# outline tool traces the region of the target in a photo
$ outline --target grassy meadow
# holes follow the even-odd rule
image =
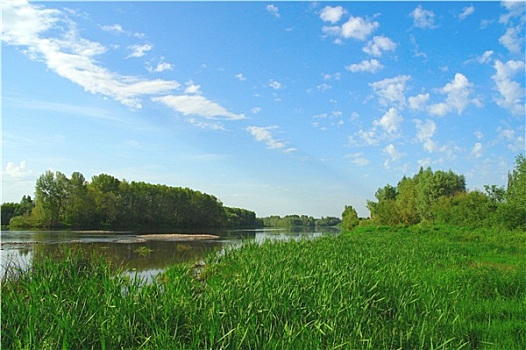
[[[153,283],[145,285],[140,280],[119,275],[105,260],[69,253],[59,264],[51,260],[34,266],[31,270],[1,284],[2,349],[483,349],[526,349],[526,233],[518,232],[442,227],[381,228],[365,227],[351,232],[309,240],[258,244],[247,242],[240,248],[227,249],[223,255],[210,255],[203,265],[177,265],[170,268]]]

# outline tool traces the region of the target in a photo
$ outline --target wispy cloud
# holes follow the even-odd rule
[[[153,46],[149,44],[146,44],[142,45],[134,45],[128,46],[128,49],[132,51],[127,57],[128,58],[132,57],[137,58],[143,57],[149,51],[153,49]]]
[[[148,72],[153,73],[160,73],[166,71],[172,71],[173,69],[173,65],[169,63],[162,61],[163,62],[158,62],[154,67],[150,62],[146,62],[146,68]]]
[[[279,12],[279,8],[276,6],[272,4],[266,6],[266,10],[274,16],[274,17],[279,18],[280,16]]]
[[[295,148],[287,148],[286,143],[275,138],[272,131],[279,128],[276,126],[261,127],[255,126],[250,126],[245,129],[255,138],[256,142],[264,142],[268,149],[280,150],[286,153],[290,153],[295,151]]]
[[[364,157],[363,153],[359,152],[358,153],[354,153],[346,156],[346,157],[351,159],[351,163],[352,163],[358,166],[365,166],[369,164],[370,162],[369,160]]]
[[[520,53],[523,45],[523,38],[521,34],[524,29],[524,26],[518,26],[516,27],[511,27],[507,28],[506,32],[499,39],[499,43],[501,44],[511,52],[514,53]]]
[[[240,81],[245,81],[246,79],[246,77],[241,73],[239,73],[235,75],[235,78]]]
[[[399,160],[405,156],[405,154],[406,153],[398,151],[395,145],[391,144],[390,144],[384,148],[383,152],[389,156],[389,158],[385,160],[384,165],[385,168],[389,170],[391,163]]]
[[[152,98],[152,101],[161,103],[175,111],[184,115],[185,116],[198,116],[207,119],[238,120],[245,119],[245,114],[236,114],[228,111],[228,110],[217,103],[210,100],[200,95],[169,95],[165,96]]]
[[[524,116],[525,112],[524,99],[524,88],[516,81],[511,79],[518,73],[524,73],[525,65],[524,61],[519,61],[511,60],[504,63],[499,60],[496,60],[494,65],[495,73],[492,77],[496,85],[496,88],[500,95],[501,96],[495,99],[496,103],[501,107],[506,109],[514,115]]]
[[[464,7],[463,11],[459,16],[459,18],[461,21],[467,18],[467,17],[475,12],[475,9],[473,5],[466,7]]]
[[[475,158],[481,158],[484,151],[484,148],[482,144],[480,142],[476,142],[478,143],[475,143],[471,151],[471,155]]]
[[[144,38],[145,34],[144,33],[140,33],[128,31],[123,29],[123,27],[119,24],[115,24],[111,25],[104,25],[99,27],[104,31],[120,34],[124,34],[129,36],[133,36],[137,38]]]
[[[415,123],[417,131],[417,138],[419,142],[421,142],[425,150],[430,153],[435,151],[438,147],[436,143],[432,139],[432,138],[436,131],[436,123],[432,120],[428,119],[424,121],[418,119],[414,119],[413,122]]]
[[[270,80],[268,86],[276,90],[282,89],[283,87],[282,83],[279,82],[275,80]]]
[[[422,5],[418,5],[410,14],[413,19],[414,26],[418,28],[427,29],[432,29],[437,27],[435,24],[435,15],[433,11],[423,9]]]
[[[142,108],[140,96],[165,93],[175,89],[180,85],[175,81],[155,80],[146,80],[131,76],[125,76],[112,72],[98,64],[94,57],[107,51],[101,44],[82,38],[77,31],[75,23],[68,19],[65,14],[57,10],[49,10],[37,5],[32,5],[24,1],[4,2],[3,7],[3,17],[2,40],[9,45],[26,47],[32,59],[43,61],[51,71],[81,86],[87,91],[94,94],[99,94],[110,97],[123,104],[133,109]],[[50,36],[51,32],[63,33],[60,37]],[[56,31],[49,31],[49,29],[60,29]]]
[[[364,60],[359,63],[349,65],[345,67],[348,70],[354,73],[359,72],[366,72],[375,73],[379,71],[385,67],[376,59],[372,59],[370,60]]]

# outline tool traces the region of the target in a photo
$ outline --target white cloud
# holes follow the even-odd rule
[[[384,148],[383,151],[385,153],[391,158],[387,159],[384,163],[385,168],[389,169],[390,167],[390,163],[396,161],[400,160],[401,158],[405,156],[405,153],[398,151],[394,145],[390,144]]]
[[[185,83],[187,87],[185,88],[184,93],[187,94],[201,94],[201,86],[196,84],[192,81],[191,80]]]
[[[346,11],[344,10],[342,6],[330,7],[332,6],[325,6],[320,12],[320,18],[325,22],[329,22],[333,24],[339,21],[343,15]]]
[[[324,80],[340,80],[341,78],[341,73],[336,73],[332,74],[322,74]]]
[[[254,126],[250,126],[245,129],[255,138],[256,142],[264,142],[269,149],[274,149],[281,150],[286,153],[290,153],[296,150],[293,148],[287,148],[285,143],[276,139],[271,131],[278,128],[277,126],[261,127]]]
[[[475,12],[475,10],[474,6],[470,5],[472,6],[466,7],[464,8],[462,13],[459,15],[459,19],[462,20],[463,20]]]
[[[14,178],[22,178],[26,177],[31,176],[35,173],[34,172],[26,168],[26,163],[25,161],[21,161],[18,166],[12,162],[8,162],[6,165],[5,172],[9,177]]]
[[[376,57],[380,57],[384,51],[394,51],[397,46],[391,39],[384,36],[375,36],[373,39],[369,41],[367,45],[363,49],[364,52],[368,54]]]
[[[151,66],[150,62],[147,62],[146,65],[146,69],[151,73],[158,73],[170,70],[170,71],[174,69],[173,68],[172,64],[165,62],[159,62],[155,67],[155,68]]]
[[[244,114],[235,114],[230,112],[226,109],[218,104],[200,95],[169,95],[165,96],[152,98],[152,101],[161,103],[177,112],[181,113],[186,116],[190,116],[190,115],[202,117],[208,119],[215,119],[238,120],[245,119]]]
[[[115,25],[104,25],[99,27],[103,30],[103,31],[119,33],[125,33],[125,32],[121,25],[117,24],[113,24]]]
[[[379,23],[375,21],[371,22],[361,17],[355,17],[351,16],[348,21],[341,26],[324,26],[322,29],[325,34],[338,37],[341,41],[342,38],[347,39],[351,38],[362,41],[366,39],[369,35],[379,27]]]
[[[331,89],[332,87],[331,85],[324,83],[323,83],[319,85],[318,84],[317,89],[323,92],[325,92]]]
[[[414,119],[413,122],[415,123],[417,131],[417,137],[418,141],[422,143],[425,150],[431,153],[437,149],[437,145],[432,139],[432,138],[436,131],[436,125],[434,121],[429,119],[424,121],[418,119]]]
[[[219,123],[200,120],[190,117],[192,118],[188,118],[188,122],[193,125],[202,129],[219,130],[225,130],[225,128]]]
[[[471,151],[471,155],[476,158],[480,158],[482,156],[484,149],[483,145],[481,143],[477,142],[473,147]]]
[[[245,81],[246,79],[246,77],[241,73],[239,73],[235,75],[235,78],[240,81]]]
[[[343,24],[341,28],[342,30],[342,36],[345,38],[353,38],[359,40],[364,40],[375,30],[379,27],[379,22],[369,22],[361,17],[353,17],[351,16],[347,22]]]
[[[410,15],[413,19],[414,23],[414,26],[420,28],[424,29],[427,28],[434,28],[436,27],[434,22],[435,16],[433,12],[428,10],[424,10],[420,4],[419,6],[414,9],[410,14]]]
[[[279,12],[279,8],[276,6],[272,4],[266,6],[266,10],[274,16],[274,17],[279,18],[280,16]]]
[[[358,133],[359,137],[368,145],[375,145],[379,143],[379,140],[374,129],[373,130],[365,131],[361,129],[360,129]]]
[[[521,21],[524,21],[523,15],[525,11],[526,8],[523,1],[502,1],[501,4],[504,8],[505,7],[508,12],[507,14],[503,15],[502,14],[498,21],[504,24],[509,24],[512,18],[517,17],[521,18]]]
[[[369,160],[363,157],[363,153],[359,152],[360,153],[356,153],[345,156],[348,158],[351,158],[351,162],[356,165],[359,166],[364,166],[369,164],[370,162]]]
[[[260,107],[255,107],[251,109],[251,112],[254,114],[260,113],[259,112],[263,109]]]
[[[80,85],[87,91],[94,94],[99,94],[110,97],[123,104],[133,109],[142,108],[140,96],[164,93],[176,89],[179,85],[176,81],[152,80],[144,80],[131,76],[123,76],[112,72],[97,64],[94,57],[107,51],[101,44],[87,40],[79,36],[75,23],[64,17],[63,13],[57,10],[49,10],[23,1],[3,3],[3,18],[2,39],[6,44],[26,47],[32,59],[44,62],[50,70],[76,84]],[[53,37],[48,33],[60,33],[62,37]],[[58,29],[50,32],[49,29]]]
[[[449,112],[450,108],[446,103],[442,102],[440,103],[434,104],[428,107],[428,112],[433,115],[440,116],[444,116]]]
[[[124,34],[129,36],[133,36],[137,38],[144,38],[146,34],[142,33],[135,33],[128,31],[124,30],[121,25],[117,24],[113,24],[115,25],[104,25],[99,27],[103,30],[103,31],[116,33],[119,34]]]
[[[519,25],[519,27],[511,27],[507,28],[506,33],[499,38],[499,43],[501,44],[511,52],[514,53],[520,53],[523,45],[523,37],[521,37],[521,30],[523,30],[523,26],[522,29]]]
[[[454,78],[451,82],[446,84],[440,91],[442,93],[447,95],[445,102],[438,103],[429,107],[429,112],[434,115],[443,116],[449,112],[456,111],[459,115],[466,109],[470,102],[478,104],[477,100],[470,100],[469,98],[471,91],[472,85],[464,75],[460,73],[456,73]]]
[[[499,132],[499,138],[505,140],[509,143],[507,148],[514,152],[523,152],[526,148],[526,143],[525,139],[524,132],[520,133],[517,135],[515,130],[511,129],[503,129],[499,128],[497,131]]]
[[[479,131],[475,131],[474,134],[477,139],[480,140],[484,138],[484,134],[483,133]]]
[[[496,98],[496,102],[499,106],[508,110],[511,114],[524,116],[525,111],[524,100],[524,88],[517,82],[510,79],[518,73],[524,73],[525,65],[524,61],[517,61],[511,60],[505,63],[501,62],[500,60],[496,60],[494,66],[496,72],[492,77],[496,84],[496,87],[501,97]]]
[[[488,50],[484,52],[482,56],[477,59],[478,62],[482,64],[489,63],[494,52],[493,50]]]
[[[128,46],[128,49],[132,51],[127,57],[128,58],[132,57],[137,58],[143,57],[149,51],[153,49],[153,46],[149,44],[146,44],[142,45],[132,45]]]
[[[278,90],[282,88],[283,87],[281,83],[275,80],[270,80],[269,84],[267,85],[270,87],[276,90]]]
[[[374,82],[369,84],[379,99],[380,104],[385,106],[389,104],[394,104],[400,107],[404,107],[406,103],[405,94],[405,86],[408,80],[410,80],[410,76],[406,75],[400,75],[393,78],[387,78],[380,81]]]
[[[384,130],[386,132],[391,135],[396,135],[399,133],[400,127],[404,119],[399,113],[396,108],[391,108],[378,120],[374,120],[373,123],[374,126],[381,126]]]
[[[348,70],[354,73],[357,72],[368,72],[375,73],[384,68],[384,66],[383,65],[379,63],[379,61],[375,59],[370,59],[372,60],[364,60],[361,62],[356,64],[352,64],[345,67]]]
[[[427,102],[428,101],[430,96],[429,93],[425,93],[427,94],[419,94],[416,96],[412,96],[408,98],[409,107],[413,110],[422,111],[420,110],[425,110]]]

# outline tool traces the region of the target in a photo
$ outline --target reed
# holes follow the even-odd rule
[[[170,268],[153,283],[145,284],[137,278],[125,278],[103,260],[71,254],[59,263],[47,261],[2,284],[2,346],[11,349],[79,348],[112,349],[376,349],[526,349],[526,233],[514,232],[474,231],[452,227],[378,228],[370,227],[336,237],[328,236],[312,240],[256,243],[246,242],[239,248],[227,249],[222,255],[210,255],[203,266],[177,265]]]

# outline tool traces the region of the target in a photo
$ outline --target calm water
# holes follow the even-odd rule
[[[172,239],[137,241],[141,233],[109,231],[1,231],[0,236],[0,277],[4,278],[6,271],[6,266],[13,265],[24,269],[30,266],[31,262],[50,256],[59,256],[69,249],[80,249],[86,252],[106,257],[114,263],[133,273],[135,272],[148,279],[172,264],[183,262],[198,262],[212,251],[221,251],[226,245],[239,245],[244,240],[249,239],[261,242],[268,240],[283,240],[311,238],[327,234],[338,234],[338,230],[330,228],[325,228],[310,230],[302,228],[282,229],[266,229],[232,230],[169,231],[169,233],[202,233],[218,235],[220,239],[210,240],[176,240]],[[165,232],[144,232],[141,234],[152,233],[167,233]]]

